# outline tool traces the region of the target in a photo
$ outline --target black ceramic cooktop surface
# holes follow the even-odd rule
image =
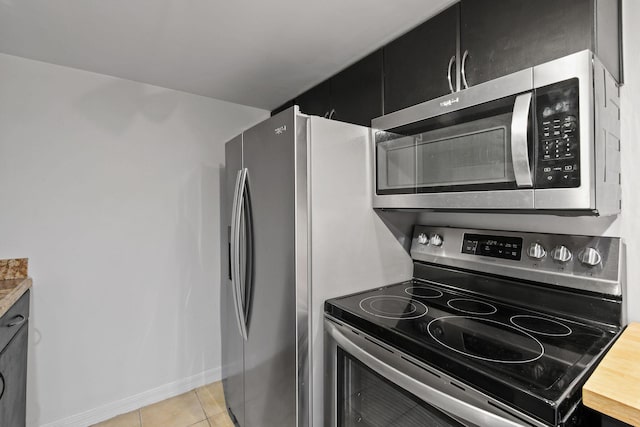
[[[617,331],[610,331],[597,325],[561,318],[482,298],[470,293],[433,282],[415,280],[326,301],[325,308],[327,313],[454,377],[547,423],[555,425],[579,403],[581,396],[581,386],[596,359],[615,337]]]

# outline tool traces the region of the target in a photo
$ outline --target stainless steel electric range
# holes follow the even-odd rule
[[[325,304],[327,406],[325,413],[328,425],[341,427],[362,426],[594,426],[596,418],[581,405],[581,387],[599,360],[616,339],[625,324],[623,245],[617,238],[506,232],[415,226],[411,252],[414,263],[414,278],[409,281],[329,300]]]

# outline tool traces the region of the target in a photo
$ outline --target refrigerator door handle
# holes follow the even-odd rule
[[[246,169],[243,185],[241,192],[242,196],[242,218],[244,227],[242,237],[242,252],[244,256],[244,264],[242,268],[243,275],[240,276],[240,285],[238,289],[241,291],[240,296],[241,307],[243,308],[242,312],[243,329],[247,340],[248,332],[249,315],[251,308],[251,302],[253,291],[253,270],[254,266],[253,249],[253,227],[252,216],[250,182],[248,169]]]
[[[232,211],[231,232],[231,254],[232,276],[232,290],[235,308],[236,319],[241,336],[246,340],[247,336],[243,313],[242,303],[240,299],[240,293],[239,288],[241,279],[240,266],[240,223],[242,215],[242,210],[244,189],[244,185],[246,177],[247,169],[238,170],[236,181]]]

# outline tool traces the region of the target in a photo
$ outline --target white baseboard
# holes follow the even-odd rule
[[[221,368],[214,368],[186,378],[170,383],[161,386],[115,402],[109,403],[93,409],[56,421],[42,425],[40,427],[86,427],[106,420],[121,414],[129,412],[140,408],[189,391],[195,388],[221,380]]]

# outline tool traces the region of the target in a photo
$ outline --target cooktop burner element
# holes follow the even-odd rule
[[[422,303],[405,297],[397,296],[372,296],[362,299],[359,303],[360,308],[364,311],[374,316],[389,319],[415,319],[424,316],[428,312],[428,308]]]
[[[409,295],[421,298],[425,298],[429,299],[436,298],[443,296],[443,292],[434,288],[422,285],[414,285],[405,289],[405,293]]]
[[[429,335],[439,343],[451,350],[481,360],[500,363],[527,363],[535,361],[542,357],[544,353],[544,347],[537,339],[530,334],[515,327],[498,321],[478,317],[456,316],[446,316],[432,320],[427,327]]]
[[[464,298],[453,298],[455,299],[450,299],[447,303],[448,306],[454,309],[468,314],[483,315],[487,315],[492,314],[497,312],[497,308],[493,305],[488,303],[476,300]]]
[[[564,324],[558,321],[537,316],[525,315],[515,315],[510,318],[510,322],[521,329],[533,333],[553,337],[559,337],[568,336],[572,333],[572,329]]]

